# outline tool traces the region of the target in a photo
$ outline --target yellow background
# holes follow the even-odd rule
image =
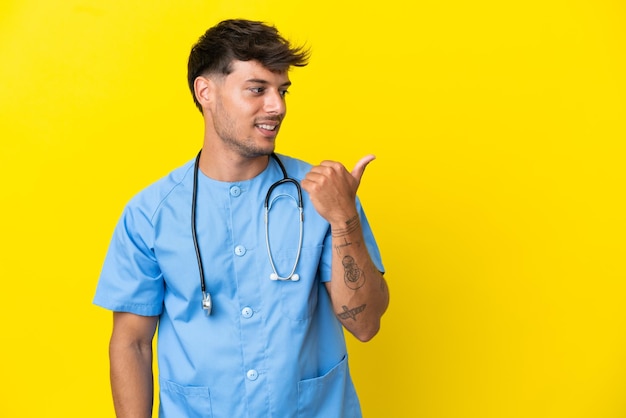
[[[379,335],[366,345],[349,338],[352,371],[366,417],[479,418],[623,418],[626,414],[626,294],[624,166],[626,129],[626,4],[621,0],[431,1],[272,1],[4,0],[0,6],[0,205],[0,374],[0,416],[5,417],[112,417],[106,353],[112,315],[90,304],[112,229],[125,203],[134,193],[193,157],[201,145],[202,123],[186,86],[186,60],[190,46],[204,30],[223,18],[242,17],[273,22],[285,36],[314,49],[310,66],[293,71],[287,123],[281,131],[278,150],[315,162],[329,157],[350,166],[368,152],[379,157],[366,171],[360,192],[383,253],[393,299]]]

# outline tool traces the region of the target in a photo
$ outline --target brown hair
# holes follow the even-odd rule
[[[256,60],[269,70],[280,72],[288,70],[292,66],[302,67],[307,65],[311,50],[302,46],[293,48],[290,43],[280,35],[276,28],[262,22],[245,20],[225,20],[206,31],[192,48],[188,62],[188,83],[196,105],[202,112],[202,109],[195,96],[194,89],[194,82],[197,77],[203,74],[217,74],[228,75],[232,71],[231,64],[233,60],[247,61]]]

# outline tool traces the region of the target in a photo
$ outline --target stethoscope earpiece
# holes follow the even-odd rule
[[[271,273],[269,277],[271,281],[276,281],[280,280],[281,281],[289,281],[287,280],[293,281],[297,281],[300,279],[298,274],[297,273],[293,274],[289,277],[279,277],[278,274],[274,273]]]

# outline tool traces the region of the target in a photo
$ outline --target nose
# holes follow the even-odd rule
[[[286,106],[285,102],[284,97],[279,90],[273,90],[266,95],[265,98],[266,99],[264,104],[265,110],[268,114],[279,115],[284,115],[286,111]]]

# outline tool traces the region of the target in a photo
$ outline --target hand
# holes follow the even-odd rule
[[[375,159],[375,155],[367,155],[359,160],[350,173],[340,162],[328,161],[323,161],[318,165],[313,167],[301,182],[302,188],[309,193],[311,201],[318,213],[332,225],[345,225],[346,221],[357,215],[356,208],[356,193],[367,165]]]

